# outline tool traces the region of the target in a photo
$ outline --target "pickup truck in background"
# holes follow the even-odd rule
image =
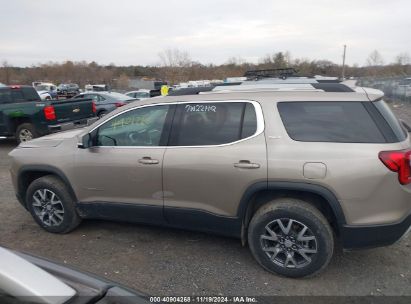
[[[15,137],[19,143],[38,137],[52,133],[89,125],[98,119],[96,116],[96,107],[94,103],[91,99],[71,99],[63,101],[42,100],[34,88],[30,86],[6,86],[0,87],[0,137]]]

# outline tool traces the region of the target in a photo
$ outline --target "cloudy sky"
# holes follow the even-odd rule
[[[376,48],[387,63],[394,61],[394,57],[401,52],[411,53],[411,1],[407,0],[326,0],[256,0],[252,1],[234,0],[153,0],[149,1],[125,0],[35,0],[0,0],[0,61],[6,60],[16,66],[25,66],[50,61],[79,60],[96,61],[101,64],[132,65],[155,64],[159,62],[159,54],[163,49],[177,48],[188,52],[192,59],[204,63],[223,63],[233,56],[255,62],[268,53],[289,50],[293,58],[326,59],[341,63],[343,44],[348,46],[347,63],[364,65],[368,54]]]

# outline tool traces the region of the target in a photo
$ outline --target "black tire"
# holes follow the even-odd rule
[[[103,110],[104,111],[100,111],[98,114],[98,116],[101,120],[101,118],[108,114],[108,112]]]
[[[39,135],[34,126],[30,123],[24,123],[20,125],[19,125],[16,130],[15,137],[18,143],[19,143],[30,140],[27,136],[23,136],[23,134],[27,134],[30,133],[31,135],[31,139],[33,139],[39,137]]]
[[[259,208],[253,216],[249,225],[248,232],[248,242],[252,253],[254,257],[262,267],[269,271],[283,276],[296,278],[315,275],[322,271],[328,264],[333,254],[334,242],[332,230],[327,220],[320,211],[308,203],[297,199],[289,198],[281,198],[273,201]],[[290,223],[289,219],[293,220],[290,226],[292,231],[288,234],[284,234],[277,220],[281,220],[286,229]],[[274,228],[278,231],[273,237],[266,228],[266,225],[272,232]],[[302,232],[304,226],[308,228],[300,237],[294,230]],[[289,253],[294,262],[286,261]],[[307,250],[316,250],[316,253],[306,254]],[[306,241],[299,241],[302,239],[312,238],[314,236],[314,240]],[[304,258],[299,252],[303,252],[308,259]],[[285,263],[281,263],[283,259]]]
[[[81,219],[77,212],[76,213],[75,203],[66,186],[60,179],[52,175],[47,175],[32,182],[28,188],[26,196],[26,206],[37,223],[44,229],[49,232],[62,234],[67,233],[73,230],[81,223]],[[57,225],[49,225],[42,221],[36,213],[36,209],[34,196],[37,191],[43,191],[44,189],[48,190],[56,195],[56,200],[60,200],[64,214],[58,216],[62,216],[62,221]]]

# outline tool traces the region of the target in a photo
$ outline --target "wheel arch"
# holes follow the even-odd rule
[[[336,196],[332,191],[325,187],[317,184],[294,182],[283,182],[278,181],[274,182],[261,182],[251,185],[245,192],[240,202],[237,217],[242,220],[241,238],[244,245],[247,238],[247,232],[249,223],[253,215],[257,209],[275,199],[283,197],[292,197],[306,201],[316,208],[326,217],[336,234],[340,235],[342,228],[346,223],[344,214],[340,204]]]
[[[17,176],[17,192],[19,197],[23,203],[25,208],[27,208],[25,198],[27,189],[31,183],[35,180],[44,176],[51,175],[58,177],[67,187],[70,194],[77,203],[77,199],[75,193],[68,179],[64,173],[59,169],[55,167],[48,165],[27,165],[20,168]]]
[[[32,123],[32,121],[30,117],[26,116],[22,116],[20,117],[13,117],[9,118],[9,130],[13,135],[17,130],[17,128],[21,125],[25,123]]]

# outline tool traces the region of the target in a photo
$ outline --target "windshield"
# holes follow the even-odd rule
[[[146,98],[150,97],[150,94],[147,92],[136,92],[135,95],[136,98]]]
[[[109,93],[108,95],[116,99],[121,100],[125,100],[123,101],[134,99],[129,96],[119,93],[113,92]]]
[[[38,85],[34,88],[38,91],[46,91],[50,90],[50,87],[45,85]]]

